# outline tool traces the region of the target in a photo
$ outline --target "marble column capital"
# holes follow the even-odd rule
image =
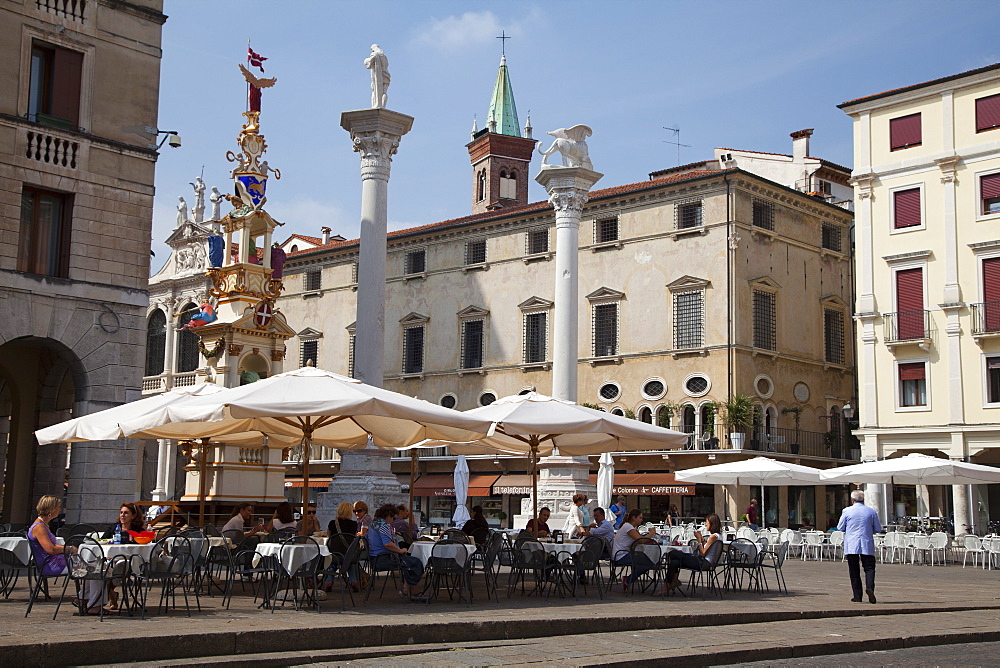
[[[372,179],[388,181],[392,157],[398,150],[401,137],[409,131],[413,122],[412,117],[385,109],[367,109],[355,111],[343,112],[341,118],[341,126],[350,133],[354,151],[361,154],[361,175],[363,180]]]

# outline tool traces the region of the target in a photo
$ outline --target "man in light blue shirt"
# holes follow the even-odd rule
[[[594,509],[593,513],[594,525],[584,531],[585,535],[599,537],[603,539],[610,545],[613,541],[615,530],[613,526],[606,518],[604,510],[598,507]]]
[[[865,591],[871,604],[876,604],[875,589],[875,548],[873,534],[882,531],[877,513],[872,509],[864,505],[864,492],[857,490],[851,493],[852,505],[844,509],[838,524],[838,530],[845,532],[843,548],[848,564],[853,594],[852,602],[862,602],[862,588],[859,565],[865,570]]]

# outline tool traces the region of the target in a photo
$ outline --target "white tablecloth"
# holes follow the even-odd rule
[[[0,537],[0,548],[11,551],[23,564],[27,565],[31,555],[29,542],[27,538],[15,537]]]
[[[253,566],[257,566],[261,556],[278,557],[287,572],[294,573],[303,565],[316,555],[316,547],[307,544],[293,545],[283,545],[279,543],[259,543],[256,549],[256,555],[253,560]],[[319,553],[324,558],[330,556],[330,550],[324,545],[318,545]]]
[[[541,544],[546,553],[552,554],[567,553],[571,555],[582,549],[582,543],[563,543],[543,542]],[[564,554],[560,558],[564,560],[569,558]]]
[[[433,546],[437,543],[428,541],[417,541],[410,545],[409,549],[409,553],[413,556],[417,557],[425,567],[431,557]],[[469,544],[463,545],[470,557],[476,551],[476,546]]]

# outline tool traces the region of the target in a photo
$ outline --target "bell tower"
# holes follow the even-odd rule
[[[524,137],[520,129],[505,57],[502,56],[487,119],[487,127],[478,132],[474,127],[472,140],[467,146],[472,166],[472,213],[475,214],[527,203],[528,171],[536,141],[531,138],[530,116],[524,130]]]

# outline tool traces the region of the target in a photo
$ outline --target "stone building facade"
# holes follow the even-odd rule
[[[138,498],[139,456],[134,442],[120,441],[37,447],[34,429],[136,399],[142,376],[155,162],[155,135],[141,134],[143,126],[156,127],[162,26],[162,0],[102,0],[91,2],[12,0],[0,6],[0,128],[0,420],[0,467],[3,477],[2,522],[28,522],[33,516],[34,501],[42,494],[65,495],[69,521],[108,522],[121,502]]]
[[[1000,237],[996,225],[1000,220],[1000,63],[982,68],[854,100],[840,105],[853,121],[854,131],[857,228],[857,304],[860,396],[859,415],[864,457],[881,458],[916,452],[985,464],[1000,464]],[[898,515],[947,516],[954,512],[956,534],[972,527],[986,533],[989,516],[1000,517],[1000,486],[876,487],[871,499],[887,519]]]

